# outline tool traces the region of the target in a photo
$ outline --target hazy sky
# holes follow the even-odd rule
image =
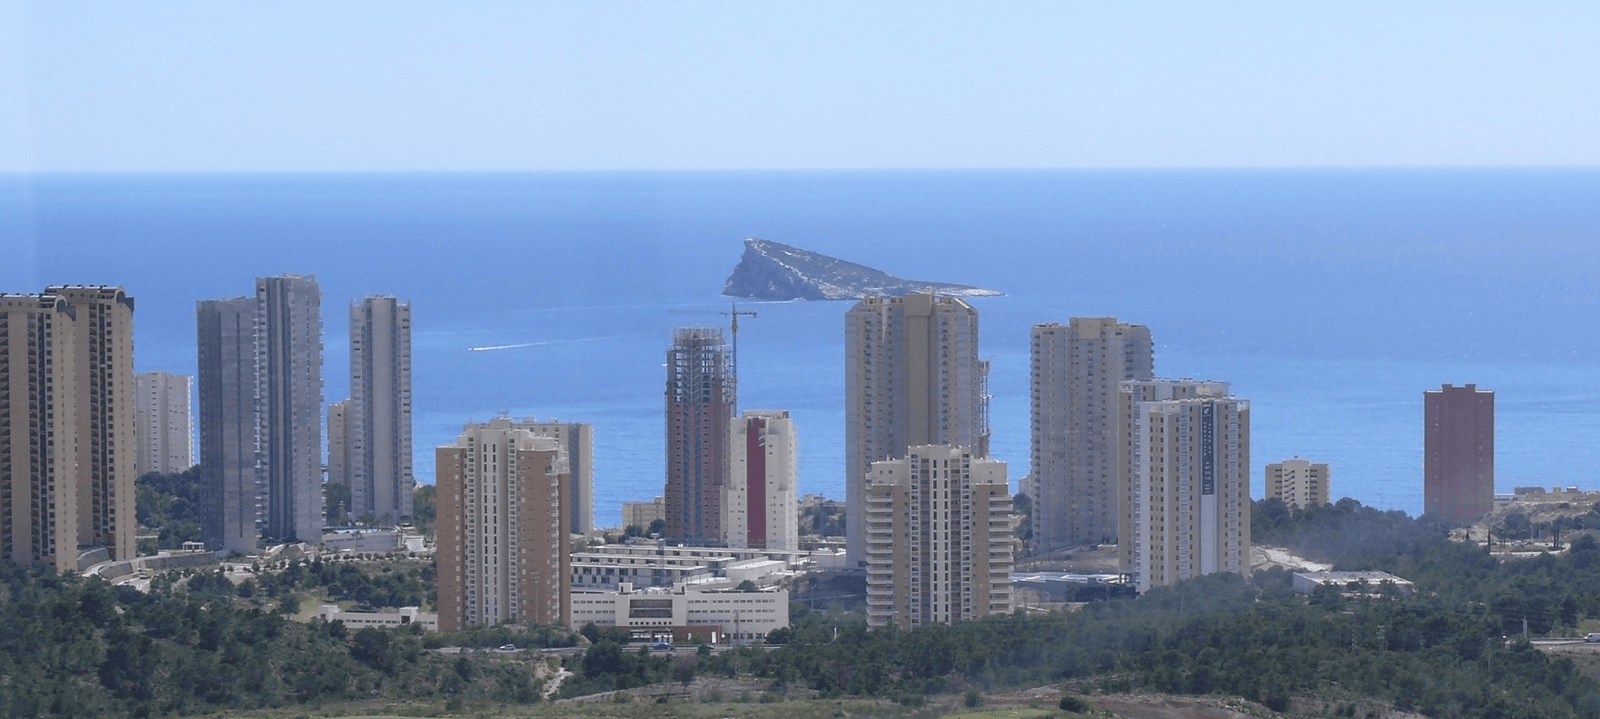
[[[145,2],[0,0],[0,172],[167,170],[365,170],[1453,165],[1600,165],[1600,2],[1376,2],[1111,3],[1107,2],[563,2]]]

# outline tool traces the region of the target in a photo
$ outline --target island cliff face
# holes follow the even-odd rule
[[[780,301],[797,299],[812,300],[834,300],[857,299],[868,296],[894,296],[922,292],[967,296],[999,296],[1001,292],[963,285],[901,279],[875,269],[829,256],[762,239],[745,239],[745,252],[725,284],[723,295],[757,300]]]

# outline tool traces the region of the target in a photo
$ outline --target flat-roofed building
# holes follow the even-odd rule
[[[707,590],[685,585],[643,588],[626,582],[611,590],[575,589],[572,593],[571,629],[577,630],[588,624],[625,629],[636,639],[681,641],[690,636],[708,637],[713,643],[760,643],[773,631],[789,626],[789,592],[776,587],[747,593],[729,589]]]
[[[528,429],[536,435],[554,439],[560,444],[567,459],[571,490],[569,494],[567,509],[570,532],[577,534],[586,534],[594,530],[594,477],[593,470],[594,444],[593,425],[589,423],[569,422],[526,418],[518,425]]]
[[[665,522],[665,508],[664,497],[658,495],[650,502],[623,502],[621,508],[623,527],[637,526],[643,530],[648,530],[653,523],[658,520]]]
[[[975,619],[992,614],[1011,613],[1013,606],[1010,579],[1014,547],[1009,519],[1011,501],[1004,462],[977,457],[969,448],[944,445],[911,446],[903,459],[873,462],[866,507],[867,614],[869,627],[897,626],[903,629]]]
[[[1330,504],[1330,472],[1329,465],[1298,458],[1265,465],[1265,485],[1266,497],[1279,499],[1290,507],[1301,508]]]
[[[351,516],[372,516],[385,525],[395,526],[412,516],[415,485],[413,474],[412,439],[411,306],[391,296],[371,295],[349,306],[350,397],[348,401],[345,473],[351,496]]]
[[[1444,384],[1441,389],[1426,391],[1424,395],[1424,513],[1453,524],[1472,524],[1492,510],[1494,505],[1494,391],[1480,390],[1474,383],[1460,387]]]
[[[195,464],[192,415],[191,411],[192,377],[161,372],[149,372],[135,375],[137,403],[134,434],[137,451],[135,458],[135,477],[150,473],[174,474],[188,470]]]
[[[666,358],[667,375],[665,393],[666,428],[665,537],[696,542],[722,542],[722,494],[727,475],[727,439],[732,416],[735,412],[729,352],[720,328],[710,327],[678,328]]]
[[[496,624],[508,620],[565,625],[570,619],[570,538],[565,510],[568,479],[559,443],[517,425],[507,417],[466,426],[455,444],[436,449],[438,605],[441,630]]]
[[[1118,545],[1122,571],[1130,575],[1139,592],[1207,574],[1224,571],[1250,576],[1249,401],[1228,395],[1227,383],[1178,380],[1124,381],[1121,398],[1128,416],[1129,455],[1123,539]]]
[[[896,297],[864,297],[845,316],[846,487],[846,540],[850,562],[865,560],[864,511],[867,501],[867,485],[875,461],[904,458],[910,446],[955,445],[966,447],[976,457],[988,456],[989,436],[987,379],[990,365],[979,356],[979,315],[973,305],[958,297],[919,293]]]
[[[1066,327],[1055,323],[1034,325],[1031,335],[1031,467],[1024,489],[1032,499],[1032,545],[1043,552],[1066,546],[1107,543],[1119,538],[1119,480],[1125,446],[1118,415],[1120,383],[1129,380],[1147,380],[1153,378],[1153,344],[1148,327],[1120,322],[1114,317],[1074,317]]]
[[[61,297],[74,307],[78,318],[71,326],[70,339],[76,346],[73,370],[78,376],[74,385],[77,426],[73,432],[78,456],[78,546],[107,546],[114,561],[135,557],[136,500],[135,467],[138,448],[135,438],[137,395],[134,377],[133,300],[122,287],[90,285],[57,285],[46,288],[45,294]]]
[[[85,317],[66,299],[56,295],[0,294],[0,408],[0,481],[0,557],[21,564],[45,563],[58,571],[77,571],[79,509],[78,454],[72,450],[79,426],[76,384],[79,380],[77,346],[73,341],[75,323]]]
[[[229,299],[197,301],[197,383],[201,471],[200,512],[201,538],[208,547],[246,554],[254,553],[259,545],[261,514],[267,496],[257,456],[259,429],[256,400],[257,362],[255,355],[255,331],[256,301],[253,296]]]
[[[798,457],[795,427],[786,410],[749,410],[731,424],[728,446],[730,471],[722,503],[724,540],[728,546],[798,550],[798,501],[797,497]]]

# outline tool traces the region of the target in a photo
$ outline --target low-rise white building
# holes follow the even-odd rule
[[[615,591],[585,591],[575,587],[571,595],[572,616],[571,626],[575,631],[592,622],[599,627],[617,627],[627,629],[635,638],[654,640],[681,639],[689,635],[700,636],[716,643],[755,643],[763,641],[771,631],[789,626],[789,592],[781,589],[744,592],[729,590],[705,590],[691,586],[638,588],[626,581]]]
[[[1313,593],[1318,586],[1331,586],[1343,593],[1378,593],[1386,583],[1392,585],[1399,593],[1408,594],[1415,590],[1412,582],[1381,571],[1326,571],[1295,573],[1293,577],[1293,587],[1296,592],[1309,595]]]
[[[375,627],[398,627],[414,625],[421,626],[424,631],[438,631],[438,613],[421,613],[418,607],[405,607],[389,612],[360,612],[346,611],[333,604],[323,604],[318,607],[317,617],[327,622],[338,621],[353,629]]]
[[[805,565],[810,553],[798,551],[667,545],[663,543],[611,544],[571,553],[571,585],[573,589],[615,590],[623,583],[630,583],[637,587],[669,587],[685,582],[712,579],[728,579],[735,583],[748,580],[761,584],[774,582]]]

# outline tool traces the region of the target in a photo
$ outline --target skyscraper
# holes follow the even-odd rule
[[[722,540],[721,501],[727,470],[726,445],[729,425],[734,412],[727,346],[720,328],[696,327],[677,329],[672,347],[667,351],[666,410],[666,512],[665,537],[714,543]]]
[[[722,503],[724,539],[729,547],[798,550],[798,509],[797,490],[798,468],[797,442],[794,425],[786,410],[749,410],[732,423],[729,440],[730,472]]]
[[[875,461],[905,457],[908,446],[955,445],[967,447],[976,458],[988,456],[987,380],[989,363],[979,359],[978,312],[961,298],[928,294],[914,294],[898,297],[867,297],[846,313],[845,371],[846,431],[846,530],[848,557],[853,563],[865,560],[863,535],[867,479]]]
[[[439,616],[441,630],[496,624],[505,620],[567,624],[570,620],[570,543],[565,508],[568,480],[565,458],[556,440],[539,436],[503,417],[483,424],[468,424],[455,445],[436,448],[438,531],[437,547]]]
[[[327,458],[326,481],[327,503],[334,513],[329,520],[337,521],[351,517],[352,504],[350,500],[352,480],[350,466],[352,459],[350,455],[351,442],[349,416],[352,400],[347,399],[338,402],[330,403],[327,410]]]
[[[563,422],[554,420],[544,421],[528,418],[517,425],[531,431],[536,436],[552,438],[558,442],[566,458],[569,477],[569,487],[567,507],[569,530],[575,534],[586,534],[594,529],[593,495],[594,491],[593,465],[594,449],[593,426],[588,423]]]
[[[1013,558],[1013,542],[1007,519],[1011,505],[1005,462],[980,458],[967,448],[940,445],[909,447],[905,458],[875,462],[867,486],[864,537],[868,595],[867,604],[868,626],[877,627],[892,625],[905,629],[933,624],[945,624],[1013,611],[1010,577]]]
[[[1121,402],[1125,410],[1129,455],[1119,551],[1122,571],[1131,575],[1139,592],[1218,571],[1250,575],[1249,402],[1229,395],[1227,383],[1178,380],[1153,380],[1122,382]]]
[[[114,560],[132,559],[135,555],[134,534],[136,520],[135,459],[138,450],[135,441],[136,396],[133,366],[133,300],[121,287],[70,285],[47,287],[45,294],[64,298],[76,311],[77,321],[71,324],[71,341],[76,345],[74,370],[77,374],[75,390],[78,475],[78,545],[108,547]]]
[[[411,316],[410,305],[388,296],[369,296],[350,307],[350,398],[347,412],[348,434],[346,470],[351,493],[350,515],[374,517],[387,524],[396,525],[413,514],[414,483],[412,461]]]
[[[1268,463],[1265,468],[1265,497],[1279,499],[1290,507],[1297,508],[1330,504],[1330,465],[1294,458],[1276,463]]]
[[[151,372],[135,375],[137,406],[134,432],[137,449],[135,460],[135,477],[154,472],[169,474],[185,471],[194,465],[193,423],[191,410],[192,377],[162,372]]]
[[[255,297],[197,301],[197,387],[200,429],[201,505],[201,538],[209,547],[247,554],[255,551],[259,542],[262,505],[266,499],[257,457],[258,425],[256,397],[257,369],[255,319],[257,310]]]
[[[1458,387],[1446,384],[1439,390],[1425,391],[1424,512],[1452,524],[1472,524],[1493,509],[1494,479],[1494,391],[1479,390],[1474,383]]]
[[[1153,377],[1153,345],[1148,327],[1123,323],[1109,317],[1077,317],[1064,327],[1055,323],[1035,325],[1031,334],[1032,443],[1030,475],[1025,489],[1033,501],[1032,525],[1034,546],[1042,551],[1068,546],[1108,542],[1118,537],[1118,481],[1124,445],[1120,440],[1119,384],[1126,380],[1147,380]]]
[[[281,541],[321,542],[324,512],[322,504],[322,322],[320,312],[320,290],[314,275],[285,275],[256,279],[257,376],[258,416],[260,420],[259,442],[266,492],[263,535]]]
[[[262,536],[280,541],[320,542],[323,528],[322,477],[322,331],[319,288],[313,275],[257,278],[255,297],[197,302],[197,362],[201,425],[202,537],[211,546],[246,553],[253,552]]]
[[[76,343],[72,341],[74,323],[87,314],[78,312],[67,299],[53,295],[0,294],[0,406],[7,409],[0,412],[0,557],[22,564],[47,563],[59,571],[77,570],[79,511],[78,459],[73,450],[78,424]]]

